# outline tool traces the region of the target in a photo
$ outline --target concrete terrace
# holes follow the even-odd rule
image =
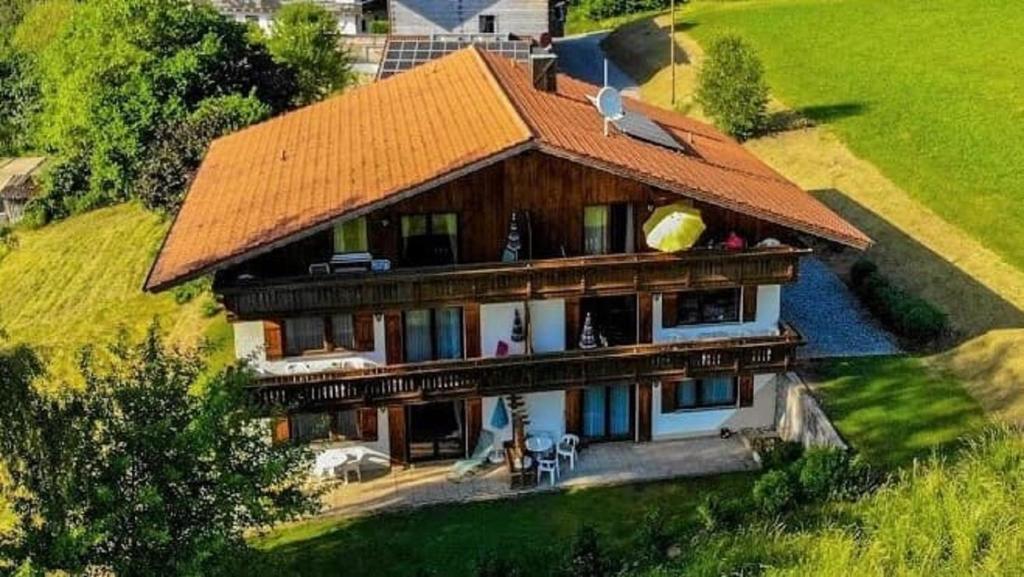
[[[347,485],[331,480],[324,498],[324,514],[349,516],[407,509],[443,503],[483,501],[515,497],[543,491],[578,489],[582,488],[755,470],[759,467],[739,437],[724,440],[714,437],[637,444],[626,442],[591,445],[580,452],[575,471],[570,471],[567,462],[563,462],[561,480],[552,488],[546,474],[535,489],[510,489],[508,472],[504,465],[490,467],[476,476],[458,483],[447,480],[451,462],[418,465],[408,468],[366,469],[362,484],[353,480]]]

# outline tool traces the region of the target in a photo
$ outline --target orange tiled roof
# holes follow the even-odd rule
[[[870,239],[812,197],[763,164],[741,146],[705,125],[683,116],[627,99],[627,107],[648,115],[697,154],[683,154],[617,134],[604,137],[603,122],[586,96],[596,94],[596,87],[559,75],[557,94],[534,90],[522,65],[471,47],[395,76],[287,114],[216,140],[211,146],[147,280],[147,290],[159,290],[327,226],[338,219],[365,213],[530,147],[626,175],[687,196],[859,248],[869,246]]]

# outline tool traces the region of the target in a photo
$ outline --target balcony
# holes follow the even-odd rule
[[[417,308],[465,302],[489,303],[551,298],[606,296],[634,293],[638,291],[661,292],[743,285],[782,284],[796,280],[799,258],[811,251],[790,247],[772,247],[733,252],[714,250],[695,250],[680,254],[646,253],[537,260],[527,262],[474,264],[397,270],[383,273],[357,273],[264,280],[218,280],[214,289],[229,312],[237,319],[243,320],[303,314],[314,314],[397,308]]]
[[[670,377],[698,377],[703,375],[727,373],[771,373],[789,371],[795,361],[797,347],[804,342],[798,332],[788,325],[782,324],[778,335],[716,341],[650,344],[548,353],[525,356],[433,362],[385,366],[351,371],[267,377],[259,379],[250,389],[256,400],[264,406],[282,406],[289,409],[353,405],[378,405],[475,396],[489,396],[563,389],[568,387],[613,382],[647,382]]]

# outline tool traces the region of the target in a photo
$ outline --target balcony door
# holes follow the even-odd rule
[[[582,419],[581,428],[582,436],[591,442],[623,440],[632,440],[634,431],[633,406],[633,386],[628,384],[590,387],[583,391],[582,400]]]
[[[410,462],[416,462],[462,458],[465,453],[465,414],[463,401],[450,401],[407,406],[408,446]]]

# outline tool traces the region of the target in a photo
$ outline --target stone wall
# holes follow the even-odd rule
[[[848,447],[818,403],[807,384],[794,372],[778,376],[776,412],[776,431],[783,440],[803,443],[805,447],[830,446],[847,449]]]

